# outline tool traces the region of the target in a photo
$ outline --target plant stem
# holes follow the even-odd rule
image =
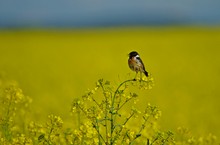
[[[100,85],[103,91],[103,92],[105,99],[105,119],[104,117],[105,121],[105,128],[106,140],[106,144],[108,144],[108,125],[107,121],[108,115],[108,99],[106,95],[104,86],[103,85],[101,81],[100,84]]]
[[[114,107],[114,104],[115,98],[119,90],[122,85],[128,82],[135,81],[137,80],[134,79],[130,79],[132,80],[127,80],[121,83],[116,90],[113,97],[112,102],[112,107]]]
[[[122,85],[123,85],[128,82],[135,81],[137,80],[134,79],[129,79],[131,80],[126,80],[119,85],[114,93],[112,100],[111,109],[111,120],[110,118],[111,124],[111,137],[110,144],[113,145],[114,142],[113,137],[114,127],[115,129],[114,120],[114,115],[115,115],[114,111],[115,99],[118,92]]]
[[[3,124],[2,123],[3,132],[5,136],[8,141],[11,141],[11,133],[9,129],[9,125],[11,125],[9,123],[10,119],[10,115],[11,107],[13,104],[12,105],[13,101],[12,103],[13,96],[12,95],[14,94],[11,94],[10,97],[7,108],[7,110],[5,118]]]

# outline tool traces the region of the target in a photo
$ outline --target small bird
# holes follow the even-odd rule
[[[146,76],[147,77],[148,77],[148,73],[145,69],[145,67],[139,55],[136,51],[133,51],[129,53],[128,66],[129,64],[130,69],[136,72],[136,76],[138,72],[142,73],[143,72]]]

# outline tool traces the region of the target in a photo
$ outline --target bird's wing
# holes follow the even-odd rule
[[[143,70],[145,70],[145,67],[143,62],[140,57],[136,57],[136,59],[140,62],[143,67]]]

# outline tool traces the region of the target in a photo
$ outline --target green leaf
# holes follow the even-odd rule
[[[45,138],[45,134],[41,134],[38,138],[39,143],[40,142]]]

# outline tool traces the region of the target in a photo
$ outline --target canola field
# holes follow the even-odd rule
[[[220,88],[220,27],[195,27],[143,27],[107,28],[63,29],[28,29],[0,30],[0,106],[0,119],[1,123],[0,144],[142,144],[219,144],[220,130],[219,122],[220,118]],[[127,122],[121,125],[119,130],[113,129],[117,127],[116,122],[123,119],[119,117],[118,110],[111,105],[112,101],[106,94],[115,94],[117,103],[121,101],[118,96],[128,96],[126,99],[135,98],[134,104],[142,111],[147,107],[152,119],[147,129],[152,129],[151,133],[147,132],[144,135],[145,124],[140,123],[142,132],[123,129]],[[145,65],[146,70],[150,73],[151,78],[145,78],[147,83],[153,81],[152,89],[144,89],[142,82],[128,85],[128,93],[126,87],[122,89],[120,93],[114,90],[125,80],[133,79],[136,74],[129,69],[127,62],[129,52],[134,50],[138,51]],[[100,96],[104,96],[106,105],[103,112],[99,114],[94,113],[92,118],[97,115],[96,121],[104,117],[105,123],[83,122],[81,127],[78,119],[88,119],[89,109],[85,110],[78,114],[73,115],[73,109],[83,107],[75,99],[80,98],[86,93],[85,101],[91,101],[90,92],[100,101]],[[131,120],[125,117],[133,128],[138,123],[138,119]],[[154,126],[156,121],[160,130],[168,132],[158,134]],[[120,106],[127,113],[130,105]],[[179,131],[188,135],[177,136]],[[134,114],[140,112],[135,109],[131,109]],[[109,90],[108,84],[115,89]],[[96,89],[102,90],[96,93]],[[144,113],[146,119],[146,109]],[[79,130],[74,129],[79,126]],[[102,93],[103,89],[107,92]],[[104,126],[103,130],[100,124]]]

